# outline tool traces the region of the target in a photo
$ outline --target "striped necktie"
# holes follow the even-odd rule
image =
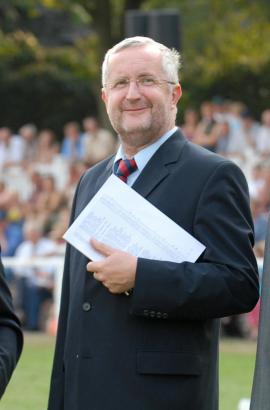
[[[126,183],[127,181],[128,176],[137,169],[137,165],[135,159],[131,158],[133,159],[122,159],[118,161],[114,164],[114,174],[118,177],[124,182]]]

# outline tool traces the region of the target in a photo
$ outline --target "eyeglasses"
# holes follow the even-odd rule
[[[156,78],[151,76],[142,76],[134,80],[132,80],[128,78],[124,78],[118,79],[112,82],[106,83],[107,84],[103,85],[111,90],[125,90],[129,88],[131,82],[135,82],[138,88],[141,89],[147,89],[160,86],[164,84],[170,84],[175,85],[176,83],[171,81],[159,79]]]

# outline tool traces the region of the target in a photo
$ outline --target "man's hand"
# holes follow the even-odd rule
[[[123,293],[134,287],[137,264],[137,258],[130,254],[111,247],[92,238],[91,244],[94,249],[102,254],[106,257],[104,260],[95,262],[89,262],[87,265],[87,270],[93,273],[94,278],[102,283],[112,293]]]

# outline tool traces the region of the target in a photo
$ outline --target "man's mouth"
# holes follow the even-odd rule
[[[134,112],[134,113],[146,110],[146,109],[150,109],[149,108],[148,106],[142,106],[144,107],[139,107],[127,108],[123,108],[122,111],[125,112],[130,112],[130,113]]]

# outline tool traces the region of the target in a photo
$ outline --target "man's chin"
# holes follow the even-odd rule
[[[149,120],[144,121],[143,118],[139,119],[140,118],[134,118],[128,121],[123,121],[122,123],[122,127],[125,132],[131,132],[129,133],[138,132],[142,132],[147,131],[151,126],[151,124]]]
[[[143,135],[148,132],[149,128],[149,127],[142,125],[144,124],[139,124],[135,126],[130,126],[130,125],[125,127],[124,125],[121,129],[120,135],[132,136],[138,136],[139,139],[141,135]]]

